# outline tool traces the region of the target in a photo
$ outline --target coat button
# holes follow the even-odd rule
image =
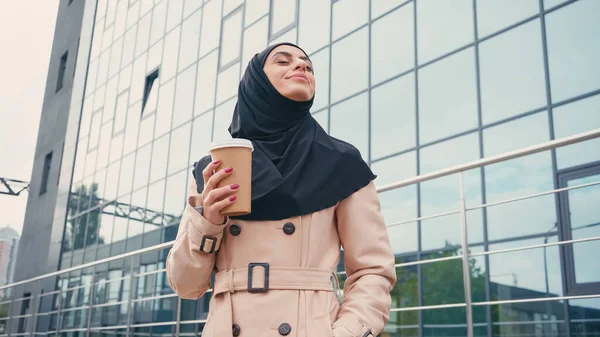
[[[233,324],[232,328],[232,332],[234,337],[238,337],[240,335],[241,331],[241,329],[239,325],[237,324]]]
[[[289,222],[285,224],[284,223],[283,229],[284,233],[288,235],[290,235],[294,233],[295,231],[295,225],[293,223]]]
[[[229,229],[230,233],[234,236],[238,236],[241,232],[241,227],[237,224],[232,224]]]
[[[283,323],[279,326],[278,331],[282,336],[284,336],[288,335],[291,331],[291,326],[287,323]]]

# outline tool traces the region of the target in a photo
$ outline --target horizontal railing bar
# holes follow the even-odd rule
[[[95,286],[101,285],[102,284],[106,284],[119,281],[127,280],[131,277],[129,275],[121,277],[112,279],[102,279],[95,282]]]
[[[411,266],[419,265],[438,262],[445,261],[453,260],[462,259],[462,255],[458,255],[460,256],[454,256],[439,258],[429,259],[410,262],[397,264],[394,266],[397,268]]]
[[[456,211],[451,211],[443,213],[440,213],[433,215],[421,217],[416,218],[388,225],[385,227],[391,227],[419,221],[422,221],[441,217],[460,213],[460,210],[454,210]]]
[[[127,301],[120,301],[118,302],[111,302],[94,305],[92,305],[92,308],[101,308],[106,307],[119,305],[126,304],[129,302]]]
[[[148,272],[147,272],[136,274],[134,274],[134,277],[141,277],[150,275],[154,274],[158,274],[162,272],[166,272],[166,268],[165,268],[157,270]]]
[[[488,157],[436,171],[385,185],[377,189],[378,192],[383,192],[418,183],[476,168],[512,159],[529,155],[588,140],[600,137],[600,129],[596,129],[589,131],[539,144],[508,152],[493,156]]]
[[[85,306],[76,307],[72,308],[61,308],[61,313],[75,311],[86,309],[89,309],[89,305],[85,305]]]
[[[27,314],[23,315],[18,315],[10,316],[11,319],[26,318],[30,317],[33,315],[31,314]]]
[[[57,294],[61,292],[60,290],[54,290],[56,291],[46,292],[48,293],[39,294],[40,297],[43,297],[52,295]]]
[[[427,310],[440,309],[451,308],[455,308],[466,307],[466,303],[458,303],[456,304],[432,305],[428,306],[413,307],[399,308],[394,308],[389,311],[393,312],[416,311]]]
[[[514,248],[476,253],[468,255],[471,257],[489,255],[510,252],[519,251],[539,248],[548,247],[567,244],[578,243],[583,242],[600,240],[600,236],[595,237],[591,237],[582,239],[568,240],[542,244],[526,246]]]
[[[187,321],[181,321],[180,324],[202,324],[207,322],[207,320],[191,320]]]
[[[471,303],[474,306],[482,306],[495,305],[510,304],[527,303],[538,302],[557,301],[561,301],[583,299],[600,298],[600,292],[599,294],[587,295],[567,296],[553,297],[537,298],[529,299],[507,300],[498,301],[476,302]]]
[[[9,335],[14,336],[21,336],[30,335],[30,332],[24,332],[22,333],[12,333]]]
[[[127,325],[121,325],[119,326],[108,326],[96,327],[92,327],[88,328],[91,330],[100,331],[102,330],[125,329],[127,328]]]
[[[0,302],[0,305],[7,304],[9,304],[13,301],[11,300],[8,300]]]
[[[467,211],[479,209],[487,207],[490,207],[508,203],[534,198],[538,197],[562,192],[572,190],[596,185],[600,185],[600,181],[591,183],[583,184],[575,186],[562,188],[530,195],[505,200],[501,201],[474,206],[466,209]]]
[[[161,299],[168,298],[177,297],[177,294],[173,294],[160,295],[152,297],[142,298],[137,298],[132,300],[132,302],[136,303],[137,302],[142,302],[157,299]]]
[[[61,333],[68,332],[83,332],[87,331],[87,328],[74,328],[70,329],[61,329],[60,331]]]
[[[68,292],[81,289],[92,286],[90,285],[79,285],[81,286],[77,286],[70,288],[65,289],[67,290],[63,290],[63,292]]]
[[[169,322],[160,322],[150,323],[134,324],[130,325],[130,327],[135,328],[146,327],[165,326],[171,325],[175,325],[178,323],[175,321],[171,321]]]

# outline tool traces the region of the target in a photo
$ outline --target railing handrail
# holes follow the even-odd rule
[[[386,185],[377,188],[377,192],[383,192],[441,177],[480,167],[549,150],[564,146],[597,138],[600,138],[600,128],[566,137],[561,138],[516,150],[497,155],[484,158],[448,168],[417,176]],[[72,267],[41,275],[28,279],[1,286],[0,290],[6,289],[52,277],[91,267],[161,249],[169,248],[174,244],[175,240],[129,252]]]

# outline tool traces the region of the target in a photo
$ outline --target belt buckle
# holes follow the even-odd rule
[[[251,293],[263,293],[268,291],[269,289],[269,264],[267,263],[249,263],[248,268],[248,292]],[[265,272],[264,281],[264,286],[262,287],[256,287],[256,288],[252,286],[253,276],[253,268],[256,267],[264,267]]]

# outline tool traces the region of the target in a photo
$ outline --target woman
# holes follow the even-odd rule
[[[232,137],[250,139],[254,146],[252,169],[252,213],[238,218],[225,218],[219,215],[219,210],[235,202],[237,184],[216,188],[218,182],[235,169],[222,167],[207,156],[195,163],[186,208],[182,217],[176,240],[167,258],[167,273],[170,286],[183,299],[197,299],[209,290],[211,272],[216,271],[207,322],[202,333],[203,337],[248,336],[359,337],[379,334],[387,323],[391,302],[390,292],[396,280],[394,257],[380,210],[379,201],[373,181],[375,177],[354,146],[328,136],[308,112],[313,102],[315,82],[311,60],[299,47],[286,43],[270,47],[253,57],[239,86],[237,103],[229,131]],[[347,277],[344,289],[344,300],[340,304],[334,290],[336,279],[334,272],[340,259],[340,246],[344,247],[344,261]]]

